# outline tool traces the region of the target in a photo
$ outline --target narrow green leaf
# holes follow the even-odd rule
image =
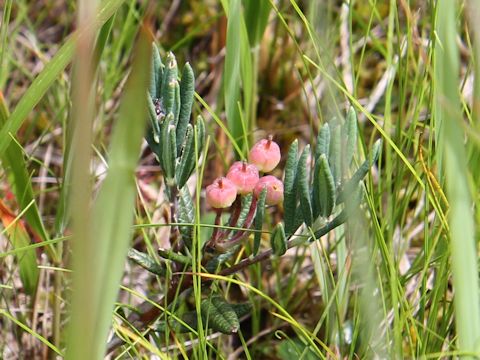
[[[162,257],[169,260],[182,264],[187,265],[191,265],[191,258],[189,257],[176,252],[170,249],[158,249],[158,254]]]
[[[245,19],[246,27],[248,31],[248,36],[251,48],[257,46],[261,39],[264,33],[268,20],[271,7],[270,3],[268,1],[248,0],[244,0],[245,12]]]
[[[302,212],[304,221],[308,226],[312,226],[313,222],[313,216],[311,203],[310,196],[310,192],[308,184],[307,159],[310,154],[310,147],[308,144],[304,149],[302,154],[298,162],[296,179],[295,183],[298,188],[299,195]]]
[[[188,124],[186,133],[185,138],[185,142],[180,150],[181,154],[178,164],[176,167],[176,176],[178,188],[183,188],[190,176],[195,166],[195,157],[194,134],[194,129],[191,124]]]
[[[182,73],[182,77],[180,83],[180,104],[181,104],[177,127],[177,146],[180,146],[184,141],[185,134],[187,130],[187,126],[189,123],[191,114],[194,95],[195,79],[193,71],[189,63],[186,63],[183,69]]]
[[[315,176],[317,177],[313,191],[314,201],[318,202],[319,210],[321,216],[326,217],[330,216],[332,212],[335,205],[336,193],[334,180],[330,170],[326,156],[324,154],[319,157],[318,163],[318,170],[316,170]]]
[[[241,197],[241,208],[239,217],[237,222],[237,226],[243,226],[250,208],[253,197],[251,193]]]
[[[329,159],[329,163],[333,177],[337,186],[341,182],[342,168],[342,141],[341,126],[337,125],[331,128],[331,133],[330,146]]]
[[[261,232],[264,220],[265,203],[266,195],[266,187],[261,192],[257,203],[257,207],[254,222],[254,226],[256,231],[254,237],[254,242],[253,253],[254,257],[258,252],[260,247],[261,238],[262,234]]]
[[[169,330],[173,330],[178,333],[187,333],[192,331],[192,330],[196,331],[198,326],[197,315],[195,311],[189,311],[181,316],[181,321],[174,318],[169,319],[168,324],[164,321],[159,321],[156,327],[156,332],[164,332],[168,329]],[[250,313],[252,309],[252,305],[249,303],[240,303],[236,304],[229,304],[231,308],[236,314],[237,318],[240,318]],[[203,313],[205,323],[208,319]],[[211,324],[209,324],[209,328],[211,328]]]
[[[74,254],[73,294],[67,346],[67,358],[75,359],[85,358],[96,359],[104,357],[108,333],[111,323],[115,299],[117,299],[120,281],[124,270],[124,265],[132,235],[132,226],[134,214],[136,189],[135,182],[135,170],[140,150],[148,108],[145,93],[149,83],[151,59],[151,42],[144,31],[140,36],[131,71],[121,101],[118,119],[112,134],[109,155],[108,173],[97,196],[91,216],[91,224],[86,232],[90,234],[86,243],[81,238],[76,244],[81,251]]]
[[[209,327],[216,331],[226,334],[232,334],[237,332],[240,327],[238,317],[231,304],[227,303],[221,296],[213,296],[203,300],[201,303],[202,318],[203,316]]]
[[[345,158],[344,156],[345,164],[345,169],[349,168],[353,158],[356,149],[358,132],[357,123],[357,115],[352,105],[349,109],[346,120],[346,124],[344,125],[346,129],[346,139]]]
[[[35,294],[37,287],[39,275],[39,271],[37,265],[36,253],[34,249],[20,251],[15,255],[18,263],[19,273],[22,284],[26,293],[31,296]],[[30,236],[29,235],[22,220],[17,219],[1,201],[0,204],[0,218],[8,235],[8,237],[14,249],[19,249],[27,246],[31,244]]]
[[[291,145],[288,153],[287,158],[285,169],[284,184],[284,205],[285,229],[287,234],[291,234],[294,230],[296,204],[297,202],[297,190],[295,186],[295,181],[296,171],[298,160],[297,158],[298,154],[298,140],[295,140]]]
[[[336,202],[337,204],[342,202],[346,200],[350,195],[357,185],[366,175],[375,162],[377,161],[379,156],[382,143],[382,139],[378,139],[374,144],[370,153],[367,158],[352,176],[345,184],[342,189],[339,193]]]
[[[7,148],[5,154],[0,157],[3,167],[7,174],[11,174],[11,177],[8,177],[10,185],[15,195],[16,200],[21,210],[28,208],[25,214],[25,218],[27,222],[35,231],[44,242],[49,239],[46,231],[34,197],[33,190],[23,154],[23,150],[18,143],[12,142]],[[0,91],[0,125],[2,126],[6,124],[9,113],[3,94]]]
[[[330,128],[328,123],[325,123],[320,130],[320,131],[317,137],[317,142],[315,152],[315,159],[319,159],[320,155],[325,154],[328,160],[329,155],[330,143]]]
[[[157,46],[153,42],[152,55],[152,63],[149,92],[152,99],[156,99],[160,98],[160,91],[162,87],[163,70],[164,66],[161,60],[160,54]]]
[[[149,125],[146,132],[145,137],[152,151],[159,157],[161,153],[160,138],[161,135],[159,123],[154,104],[151,98],[148,98],[147,102],[148,108],[148,113]]]
[[[160,96],[166,114],[169,114],[170,112],[174,113],[175,101],[175,89],[178,84],[178,72],[177,63],[174,55],[170,52],[167,56],[166,65],[163,75],[162,82],[162,86]]]
[[[284,228],[283,223],[278,223],[275,228],[271,236],[271,244],[272,250],[274,255],[278,256],[282,256],[286,252],[287,248],[287,242]]]
[[[178,80],[174,79],[169,82],[165,88],[167,90],[162,95],[162,100],[166,115],[167,114],[172,113],[174,122],[176,122],[177,108],[177,96],[179,99],[179,87]]]
[[[197,144],[197,148],[199,152],[202,151],[205,143],[206,135],[205,123],[201,115],[198,115],[196,121],[195,125]]]
[[[242,12],[240,0],[230,0],[228,4],[227,20],[226,49],[223,81],[224,79],[224,95],[226,115],[228,128],[234,140],[240,143],[240,149],[243,149],[242,143],[243,135],[243,129],[238,106],[240,100],[241,66],[241,22]]]
[[[194,206],[192,198],[188,189],[185,185],[184,187],[180,188],[178,206],[178,222],[183,223],[193,224],[194,220]],[[184,242],[188,249],[191,249],[193,236],[193,226],[179,226],[179,230],[181,234],[183,242]]]
[[[110,37],[115,20],[116,16],[115,17],[116,13],[114,13],[102,26],[100,29],[97,39],[95,47],[96,65],[98,69],[98,67],[100,58],[105,49],[105,48]]]
[[[164,131],[162,135],[162,156],[163,160],[162,169],[168,186],[172,186],[175,182],[175,172],[176,150],[176,136],[175,131],[176,129],[173,120],[173,114],[169,113],[165,121],[168,121],[168,126]]]
[[[175,125],[177,125],[181,108],[180,97],[180,86],[178,80],[173,83],[175,83],[174,104],[173,111],[174,115]]]
[[[238,318],[240,318],[252,312],[252,304],[248,303],[229,304],[232,306],[232,307]]]
[[[470,168],[467,162],[468,156],[466,149],[464,125],[467,116],[478,129],[478,92],[473,96],[473,111],[476,116],[472,119],[465,112],[466,101],[458,90],[464,86],[463,77],[459,77],[460,72],[464,67],[463,55],[459,54],[458,38],[463,31],[458,32],[459,24],[459,13],[464,5],[453,1],[439,1],[435,7],[436,11],[435,28],[436,39],[433,53],[434,59],[434,116],[430,124],[434,124],[436,162],[438,166],[438,176],[446,182],[444,187],[449,205],[449,227],[448,242],[452,277],[452,285],[455,291],[453,316],[455,323],[456,348],[464,360],[472,360],[478,358],[480,339],[480,320],[479,305],[480,301],[478,271],[478,185],[472,186],[478,179],[473,180],[472,169],[478,169],[478,162]],[[478,53],[478,1],[468,1],[466,9],[471,15],[474,37],[477,42],[473,52],[475,58]],[[478,91],[479,73],[475,71],[474,89]],[[478,57],[473,63],[478,71]],[[472,210],[472,203],[476,204],[477,208]]]
[[[132,248],[129,250],[127,255],[129,259],[146,270],[156,275],[161,276],[165,275],[166,271],[165,267],[155,261],[156,260],[149,255]]]

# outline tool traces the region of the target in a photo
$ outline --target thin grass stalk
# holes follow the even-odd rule
[[[89,206],[91,194],[82,194],[86,197],[85,204],[80,204],[76,194],[72,201],[75,212],[74,281],[74,290],[72,302],[72,315],[68,336],[67,359],[101,359],[104,355],[108,331],[112,320],[112,312],[117,295],[131,236],[131,228],[134,216],[134,202],[136,190],[134,174],[144,130],[147,107],[145,93],[148,83],[151,49],[151,38],[147,35],[149,31],[143,30],[139,38],[131,73],[128,79],[120,107],[119,119],[113,131],[109,156],[109,169],[108,174],[100,191],[92,211]],[[74,190],[78,191],[78,170],[86,171],[81,185],[86,186],[91,181],[88,175],[90,157],[86,157],[84,165],[77,159],[74,163]],[[75,157],[81,146],[73,147]],[[93,52],[89,52],[89,60],[92,60]],[[79,225],[83,225],[83,229],[78,229]],[[92,51],[93,47],[87,49]]]
[[[469,0],[467,4],[466,10],[469,29],[473,37],[473,57],[472,57],[474,73],[473,89],[472,118],[472,127],[476,130],[477,134],[480,133],[480,54],[480,24],[477,22],[480,17],[480,9],[477,1]],[[480,149],[477,143],[471,141],[469,159],[471,166],[470,168],[472,172],[473,178],[477,180],[476,185],[478,186],[480,178],[480,157]],[[477,211],[477,222],[480,218],[480,215]]]
[[[77,19],[79,29],[84,29],[83,36],[76,42],[73,83],[72,130],[71,136],[72,174],[72,184],[70,197],[73,234],[74,234],[72,245],[73,253],[73,292],[66,359],[98,358],[95,349],[95,341],[93,328],[96,321],[95,301],[99,296],[95,293],[98,267],[96,263],[96,243],[91,230],[91,220],[90,201],[92,193],[92,183],[90,175],[90,163],[92,156],[92,125],[95,114],[94,107],[94,92],[92,88],[94,68],[94,45],[96,33],[96,29],[87,25],[93,21],[98,3],[94,0],[79,0]],[[91,346],[84,348],[87,341]]]
[[[472,200],[467,180],[470,175],[467,166],[461,122],[462,118],[460,100],[458,91],[459,55],[456,43],[456,2],[440,1],[437,5],[436,32],[438,36],[438,41],[435,46],[435,56],[434,60],[435,80],[434,86],[435,96],[435,129],[440,132],[436,136],[442,141],[441,152],[437,153],[437,161],[444,160],[444,166],[446,193],[450,208],[449,220],[450,230],[450,243],[453,283],[455,294],[454,300],[456,329],[458,337],[458,348],[460,352],[479,354],[480,338],[480,324],[477,252],[472,207]],[[464,358],[473,359],[472,355]]]

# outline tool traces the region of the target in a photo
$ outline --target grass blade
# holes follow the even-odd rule
[[[41,99],[52,84],[53,84],[60,74],[72,60],[74,53],[76,43],[83,34],[90,29],[94,28],[105,23],[116,11],[121,6],[125,0],[105,0],[102,4],[97,14],[96,22],[89,25],[89,29],[83,29],[74,33],[59,50],[49,63],[48,62],[43,70],[35,79],[23,96],[17,105],[6,123],[0,130],[0,155],[2,155],[12,140],[10,134],[15,134],[34,107]]]
[[[240,149],[244,150],[242,145],[243,133],[243,128],[238,107],[238,103],[240,99],[241,66],[241,38],[240,34],[241,18],[241,4],[240,0],[230,0],[228,6],[224,1],[224,7],[228,9],[227,14],[228,19],[225,62],[224,73],[224,93],[226,116],[228,127],[234,140],[239,143]]]
[[[48,240],[48,236],[34,198],[32,186],[25,162],[22,150],[18,143],[12,142],[7,148],[3,156],[0,156],[1,161],[8,174],[11,173],[11,185],[20,209],[26,209],[27,205],[31,204],[25,214],[25,219],[42,241]],[[4,125],[7,121],[9,114],[7,106],[2,94],[0,92],[0,125]],[[56,261],[55,253],[53,257]],[[52,250],[51,246],[49,249]]]
[[[434,63],[436,79],[435,88],[436,103],[435,113],[437,137],[441,146],[437,155],[438,164],[443,157],[445,174],[446,192],[450,207],[449,221],[450,229],[452,271],[455,294],[454,302],[455,310],[456,329],[458,334],[458,347],[461,352],[479,352],[480,334],[479,291],[477,254],[473,216],[471,209],[472,201],[467,180],[470,175],[467,166],[463,132],[460,124],[463,120],[460,111],[461,107],[458,89],[459,54],[456,42],[456,2],[438,2],[437,9],[436,29],[440,41],[436,43]],[[464,358],[474,358],[473,356]]]
[[[68,341],[67,358],[87,358],[96,359],[103,358],[108,330],[110,326],[114,302],[116,298],[131,235],[131,229],[136,188],[134,180],[134,173],[144,132],[144,127],[147,114],[147,99],[145,95],[150,75],[149,69],[151,61],[150,49],[151,41],[144,30],[140,37],[131,74],[130,74],[120,108],[120,115],[112,136],[108,174],[101,189],[93,211],[90,236],[86,239],[93,243],[84,245],[88,249],[76,254],[75,263],[74,282],[77,286],[72,301],[72,316]]]

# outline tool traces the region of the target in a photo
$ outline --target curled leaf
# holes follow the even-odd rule
[[[213,296],[203,300],[201,304],[202,317],[205,317],[208,326],[214,330],[227,334],[232,334],[237,332],[240,326],[238,317],[232,305],[228,303],[220,296]]]
[[[323,153],[318,160],[316,168],[313,193],[314,201],[318,204],[319,214],[324,217],[330,216],[332,212],[335,205],[336,192],[335,187],[333,176],[330,170],[326,156]]]
[[[309,226],[312,226],[313,220],[313,216],[311,203],[310,196],[310,192],[308,184],[307,161],[308,157],[310,154],[310,147],[311,146],[307,145],[304,150],[298,162],[297,170],[296,179],[295,183],[297,184],[300,197],[300,203],[303,215],[304,222]]]
[[[318,159],[323,153],[327,158],[329,157],[330,141],[330,128],[328,123],[325,123],[320,130],[318,136],[317,135],[317,140],[315,152],[315,159]]]
[[[298,140],[295,140],[291,145],[288,153],[287,158],[285,169],[284,184],[284,199],[285,229],[287,234],[290,234],[294,232],[295,215],[297,199],[297,190],[295,186],[295,182],[296,172],[298,161]]]
[[[176,167],[176,174],[177,184],[180,189],[185,185],[191,174],[195,166],[195,158],[194,135],[194,130],[191,124],[188,124],[186,133],[185,137],[185,141],[180,151],[180,156],[179,161]]]
[[[346,144],[344,162],[345,160],[345,168],[349,168],[353,158],[355,151],[357,143],[357,131],[358,133],[357,124],[357,115],[353,107],[350,107],[347,115],[345,127],[346,131]]]
[[[275,228],[272,234],[271,239],[271,245],[273,253],[277,256],[282,256],[286,252],[288,244],[287,243],[285,232],[284,228],[283,223],[278,223]]]
[[[192,224],[194,221],[194,207],[192,198],[189,191],[187,187],[181,188],[179,193],[178,210],[178,221],[181,223],[185,223]],[[187,247],[187,248],[191,249],[192,245],[193,233],[193,226],[181,226],[180,224],[179,229],[183,241]]]
[[[146,254],[135,249],[131,248],[128,252],[128,258],[135,263],[150,272],[156,275],[161,276],[165,275],[166,271],[165,267],[155,261],[155,259],[147,254]]]
[[[255,217],[254,223],[256,231],[254,237],[254,244],[253,253],[254,257],[258,252],[260,247],[261,238],[262,234],[261,232],[264,219],[265,205],[265,201],[268,188],[264,187],[259,196]]]
[[[336,185],[340,184],[341,180],[342,171],[342,143],[341,126],[337,125],[331,129],[330,151],[329,154],[329,163],[334,180]]]
[[[186,63],[184,67],[182,72],[182,76],[180,82],[180,110],[178,118],[177,129],[177,150],[179,150],[179,146],[184,142],[184,139],[190,119],[192,108],[194,94],[195,80],[194,74],[192,69],[189,63]]]

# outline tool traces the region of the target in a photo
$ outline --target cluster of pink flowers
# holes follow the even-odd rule
[[[272,135],[267,139],[261,140],[254,145],[250,151],[248,157],[249,162],[243,161],[236,161],[230,168],[226,176],[218,178],[210,185],[206,189],[206,198],[208,203],[214,208],[225,208],[231,206],[238,194],[245,195],[253,192],[254,196],[258,197],[264,188],[266,188],[266,205],[276,205],[283,201],[283,183],[278,179],[272,175],[268,175],[260,177],[259,172],[267,173],[273,170],[277,166],[281,157],[279,145],[272,141]]]

